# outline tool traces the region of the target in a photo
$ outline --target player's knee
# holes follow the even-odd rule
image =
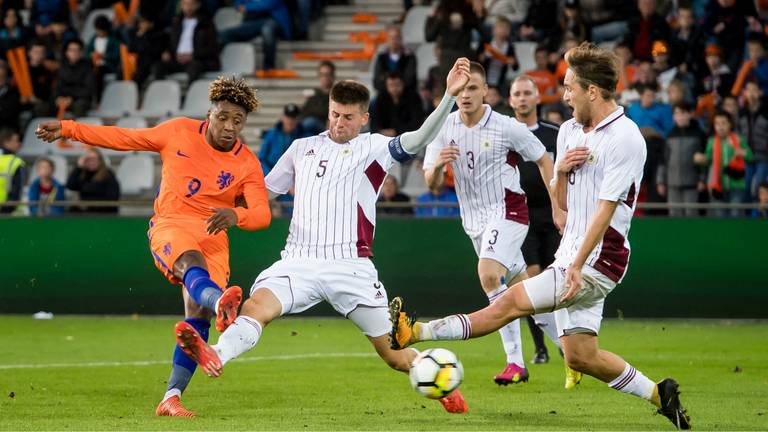
[[[565,362],[568,367],[576,371],[581,372],[587,373],[590,369],[590,365],[592,364],[594,359],[592,355],[585,351],[576,349],[574,350],[565,350]]]
[[[490,292],[498,289],[502,282],[501,277],[497,274],[493,272],[481,272],[479,275],[480,282],[482,287],[485,292]]]
[[[281,308],[280,302],[273,298],[265,298],[265,296],[258,294],[263,290],[259,290],[254,293],[254,295],[244,302],[240,314],[250,317],[258,321],[262,326],[266,326],[270,322],[280,316]]]

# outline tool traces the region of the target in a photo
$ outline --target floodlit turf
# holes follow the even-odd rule
[[[36,321],[26,317],[0,317],[0,429],[37,430],[234,430],[257,429],[282,430],[505,430],[671,430],[671,424],[642,400],[610,390],[602,383],[588,377],[573,391],[564,391],[562,361],[552,348],[553,360],[548,365],[529,365],[532,380],[525,384],[499,388],[491,379],[504,365],[499,337],[492,335],[479,340],[425,345],[446,347],[456,352],[466,368],[462,389],[472,409],[468,415],[448,415],[437,402],[421,398],[410,388],[406,377],[388,369],[373,353],[367,341],[352,324],[340,319],[286,319],[269,326],[258,346],[240,361],[228,364],[222,377],[214,380],[197,373],[184,397],[187,407],[197,412],[197,419],[156,418],[153,410],[164,392],[171,350],[173,318],[81,318],[57,317],[51,321]],[[681,382],[682,398],[692,416],[695,429],[768,430],[768,324],[723,321],[657,322],[608,321],[604,325],[601,346],[618,352],[653,379],[673,376]],[[526,359],[532,355],[530,339],[525,331]]]

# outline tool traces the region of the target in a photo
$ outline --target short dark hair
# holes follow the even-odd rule
[[[81,50],[84,49],[84,44],[82,40],[78,38],[73,38],[68,40],[64,43],[63,48],[64,52],[67,52],[66,51],[71,44],[75,44],[78,45]]]
[[[565,55],[565,60],[575,76],[581,87],[586,90],[590,84],[594,85],[601,90],[601,96],[605,99],[613,99],[615,96],[615,91],[619,76],[619,61],[615,54],[606,50],[600,48],[592,42],[583,42],[582,44],[569,50]]]
[[[723,117],[727,119],[732,129],[734,125],[733,123],[733,119],[731,116],[731,114],[721,109],[720,109],[718,110],[717,110],[714,117]]]
[[[11,128],[3,128],[1,129],[0,130],[0,147],[4,148],[6,143],[7,142],[15,135],[19,133],[15,130]]]
[[[343,105],[351,105],[356,104],[360,106],[363,111],[367,111],[370,101],[370,92],[366,86],[359,82],[351,80],[342,80],[335,83],[331,89],[330,94],[330,100]]]
[[[679,110],[687,112],[692,112],[693,110],[693,106],[690,102],[686,101],[682,101],[677,103],[673,106],[673,111],[675,110]]]
[[[479,74],[485,79],[486,75],[486,72],[483,66],[479,62],[471,61],[470,64],[470,74],[474,73],[478,73]]]
[[[328,60],[324,60],[320,62],[318,66],[318,70],[324,67],[326,67],[330,68],[333,75],[335,76],[336,68],[335,64],[332,62]]]
[[[640,83],[636,84],[635,88],[637,92],[641,95],[647,90],[653,91],[655,93],[659,91],[658,85],[654,82],[650,82],[646,83]]]
[[[97,16],[94,22],[94,28],[101,31],[110,32],[112,28],[112,25],[109,19],[106,15],[101,14]]]
[[[55,163],[53,160],[46,156],[41,156],[35,161],[35,165],[37,165],[44,162],[49,164],[51,166],[52,170],[55,170]]]
[[[535,53],[544,52],[546,52],[548,55],[550,51],[547,46],[543,44],[538,44],[535,49]]]
[[[389,71],[385,73],[385,79],[399,80],[403,80],[403,78],[401,74],[397,71]]]
[[[758,189],[768,189],[768,181],[763,181],[758,184]]]

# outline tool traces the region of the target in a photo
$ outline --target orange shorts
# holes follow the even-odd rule
[[[215,235],[207,235],[205,220],[172,220],[164,219],[158,220],[153,218],[150,222],[150,228],[148,232],[151,252],[156,266],[168,279],[171,283],[178,284],[182,281],[173,275],[173,266],[178,257],[188,251],[199,251],[204,257],[211,279],[223,289],[227,286],[230,274],[229,263],[229,244],[226,232],[220,232]]]

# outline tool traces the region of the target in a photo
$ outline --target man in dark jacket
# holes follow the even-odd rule
[[[742,93],[745,101],[745,105],[740,114],[738,122],[738,132],[746,138],[747,142],[753,153],[755,162],[755,166],[754,177],[751,183],[747,185],[752,197],[757,197],[757,186],[762,182],[768,180],[768,101],[766,101],[758,83],[752,81],[747,83]]]
[[[402,77],[406,89],[416,91],[417,89],[417,59],[411,52],[404,47],[402,37],[401,29],[398,25],[392,24],[387,29],[387,41],[386,50],[378,54],[375,60],[374,73],[374,87],[378,93],[384,93],[386,90],[386,78],[388,72],[396,72]]]
[[[657,193],[661,196],[666,196],[669,203],[694,203],[698,202],[699,189],[704,189],[704,182],[706,174],[694,162],[694,154],[705,151],[707,137],[695,121],[692,121],[692,105],[686,102],[682,102],[673,107],[674,126],[667,137],[662,157],[656,172]],[[677,217],[685,216],[692,217],[697,215],[697,209],[670,209],[670,216]]]
[[[187,73],[191,82],[197,79],[203,72],[214,71],[220,69],[219,56],[219,50],[216,29],[214,23],[202,10],[200,0],[181,0],[181,14],[175,18],[172,28],[169,49],[162,53],[161,61],[158,65],[156,72],[157,77],[161,79],[169,74],[183,71]]]
[[[318,67],[318,79],[319,87],[313,89],[313,93],[305,102],[303,106],[300,118],[304,130],[311,134],[318,134],[324,130],[328,120],[329,98],[330,90],[335,81],[335,65],[329,61],[321,61]]]
[[[670,29],[665,19],[656,12],[656,0],[639,0],[637,5],[638,13],[629,18],[629,31],[626,36],[626,39],[629,44],[636,59],[651,58],[652,46],[655,40],[668,41],[670,34]]]
[[[419,95],[413,91],[406,90],[402,79],[396,72],[390,72],[386,79],[386,92],[378,94],[371,110],[371,132],[393,137],[409,131],[418,129],[426,116],[421,107],[421,101]]]
[[[262,141],[261,147],[258,156],[265,176],[267,175],[294,140],[310,136],[304,129],[298,120],[300,113],[300,108],[294,104],[289,104],[284,107],[282,116],[279,122],[271,129],[267,131]]]
[[[84,58],[83,54],[84,44],[78,38],[65,42],[65,58],[60,67],[55,94],[57,107],[64,106],[76,117],[84,116],[90,108],[95,95],[93,69],[90,61]]]

